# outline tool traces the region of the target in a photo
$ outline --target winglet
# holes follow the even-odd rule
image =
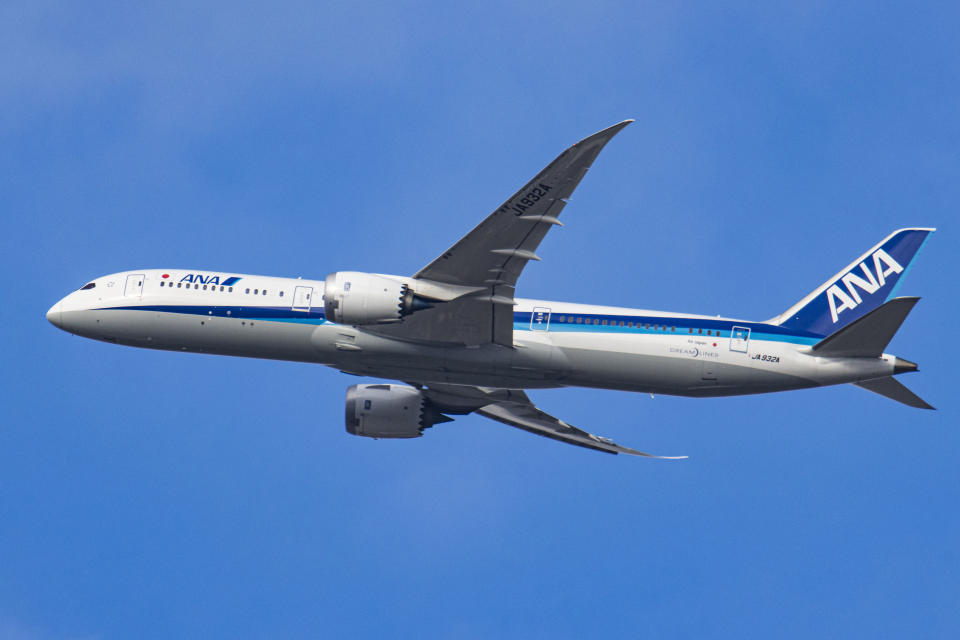
[[[654,459],[675,460],[688,459],[690,456],[668,456],[656,455],[638,451],[621,446],[620,452],[632,455],[640,456]]]
[[[627,119],[610,126],[575,143],[572,147],[577,147],[594,143],[601,142],[597,151],[598,153],[607,142],[624,128],[635,121],[634,119]]]
[[[641,451],[634,451],[632,448],[628,451],[624,451],[624,453],[628,453],[635,456],[642,456],[645,458],[654,458],[658,460],[686,460],[691,456],[656,456],[651,453],[645,453]]]

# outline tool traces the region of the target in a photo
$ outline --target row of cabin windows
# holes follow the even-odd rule
[[[253,295],[267,295],[268,291],[265,289],[254,288],[252,291]],[[233,292],[233,286],[226,287],[220,284],[219,289],[220,292]],[[208,285],[200,285],[196,283],[192,285],[194,289],[208,290]],[[160,287],[166,286],[173,288],[174,283],[170,282],[160,281]],[[217,285],[209,285],[209,290],[213,291],[217,291]],[[249,294],[251,293],[251,288],[246,288],[244,293]],[[176,283],[176,288],[182,288],[182,283]],[[281,291],[279,293],[279,297],[283,297],[285,292]],[[190,283],[187,282],[186,289],[190,289]]]
[[[635,323],[631,321],[615,320],[609,321],[605,319],[592,318],[584,318],[580,316],[571,316],[561,315],[557,317],[557,321],[561,323],[589,324],[605,326],[614,326],[643,329],[647,330],[676,332],[676,327],[664,325],[647,323]],[[720,330],[715,331],[707,329],[705,334],[711,336],[713,335],[720,336]],[[696,330],[697,335],[703,335],[704,331],[702,328]],[[691,335],[695,333],[695,329],[691,327],[688,331]]]
[[[631,321],[622,321],[593,318],[578,316],[571,316],[561,315],[556,318],[557,322],[575,324],[589,324],[605,326],[614,326],[643,329],[661,331],[676,331],[676,327],[663,325],[646,323],[635,323]]]

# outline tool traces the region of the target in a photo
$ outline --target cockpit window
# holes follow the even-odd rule
[[[88,290],[92,289],[96,286],[95,282],[91,282],[78,289],[81,290]]]

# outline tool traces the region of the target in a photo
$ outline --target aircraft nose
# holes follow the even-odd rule
[[[61,301],[57,301],[46,313],[46,317],[49,322],[59,328],[63,330],[61,306]]]

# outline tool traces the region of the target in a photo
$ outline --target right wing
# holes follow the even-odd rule
[[[497,421],[535,434],[578,446],[613,454],[620,453],[657,459],[683,459],[688,456],[657,456],[619,445],[607,438],[586,432],[542,411],[536,407],[522,390],[498,389],[451,385],[431,385],[423,391],[428,400],[441,412],[459,414],[476,413]]]

